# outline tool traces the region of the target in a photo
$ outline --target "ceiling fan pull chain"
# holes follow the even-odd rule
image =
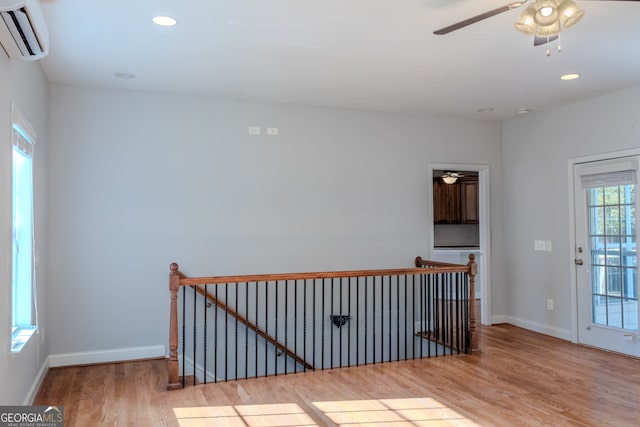
[[[546,52],[545,51],[547,57],[550,57],[551,55],[550,46],[549,48],[550,42],[550,37],[551,36],[547,35],[546,40],[547,47]]]

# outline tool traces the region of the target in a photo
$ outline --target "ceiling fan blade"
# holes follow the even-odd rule
[[[523,1],[518,1],[510,3],[506,5],[483,13],[448,26],[435,31],[434,30],[434,34],[439,35],[443,35],[478,22],[508,11],[517,8],[521,6],[529,0],[525,0]]]
[[[546,44],[556,40],[559,38],[559,35],[555,34],[557,35],[547,36],[549,37],[543,36],[535,36],[534,39],[534,47],[537,46]]]

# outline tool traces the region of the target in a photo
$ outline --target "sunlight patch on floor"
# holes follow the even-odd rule
[[[432,398],[407,398],[400,399],[343,400],[339,401],[313,402],[314,406],[321,411],[336,425],[342,427],[379,427],[388,426],[392,427],[415,426],[421,427],[450,426],[478,427],[479,425]],[[275,427],[280,426],[319,426],[297,403],[283,403],[281,404],[242,405],[207,407],[195,407],[175,408],[174,413],[180,427],[215,426]]]
[[[299,405],[292,403],[284,403],[282,404],[244,405],[209,407],[196,407],[174,408],[174,413],[180,427],[219,426],[269,427],[282,426],[315,426],[319,425],[312,420]]]
[[[393,426],[391,427],[410,426],[480,426],[434,399],[430,398],[407,398],[405,399],[388,399],[326,402],[314,402],[314,405],[324,412],[334,423],[342,427],[369,426],[374,427]]]

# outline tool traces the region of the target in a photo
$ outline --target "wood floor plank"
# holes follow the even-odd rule
[[[473,426],[566,426],[570,427],[601,426],[636,426],[640,417],[640,360],[575,344],[508,325],[479,328],[480,354],[380,364],[214,384],[191,386],[181,390],[166,391],[166,360],[154,360],[79,367],[56,368],[49,371],[34,402],[40,405],[62,405],[65,409],[65,426],[152,426],[239,425],[398,426],[468,425]]]

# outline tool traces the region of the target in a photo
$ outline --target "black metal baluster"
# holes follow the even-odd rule
[[[305,363],[303,365],[303,372],[306,372],[307,365],[306,360],[307,362],[307,335],[306,337],[307,329],[307,279],[304,279],[302,283],[303,283],[303,359]]]
[[[330,368],[333,369],[334,367],[333,357],[334,355],[334,329],[332,325],[329,325],[330,329]],[[335,314],[334,309],[334,278],[331,278],[330,297],[331,298],[330,305],[330,312],[332,315]]]
[[[470,320],[469,315],[470,317],[470,311],[471,307],[469,305],[469,301],[471,300],[470,291],[470,278],[467,273],[465,283],[465,326],[466,348],[472,351],[471,345],[471,341]]]
[[[440,292],[442,285],[443,278],[443,274],[439,274],[437,282],[434,291],[434,298],[435,302],[434,311],[434,327],[436,342],[436,344],[441,341],[442,336],[441,325],[440,316],[441,318],[440,296]],[[435,348],[435,356],[438,357],[438,351],[439,345],[436,345]]]
[[[249,349],[249,291],[248,293],[249,282],[244,282],[245,284],[245,327],[245,365],[244,369],[245,375],[245,380],[249,377],[248,371]]]
[[[380,362],[384,362],[384,280],[385,276],[380,276]]]
[[[348,362],[347,366],[352,366],[351,355],[351,311],[352,313],[351,306],[351,289],[352,291],[351,283],[352,279],[350,276],[348,279],[348,290],[347,288],[348,296],[348,303],[347,301],[349,320],[348,324],[348,328],[347,347],[348,345],[347,354],[347,358]]]
[[[294,355],[298,356],[297,346],[298,342],[298,337],[297,332],[298,320],[297,322],[298,316],[298,280],[295,280],[294,283]],[[298,364],[296,360],[294,360],[294,373],[298,371]]]
[[[228,350],[228,321],[229,317],[225,311],[224,318],[225,316],[225,369],[224,367],[225,382],[229,381],[228,380],[228,357],[229,359]],[[224,290],[225,297],[225,304],[227,304],[227,308],[229,302],[228,283],[225,283],[225,292]]]
[[[316,288],[316,279],[313,279],[313,285],[312,289],[313,293],[312,302],[312,348],[313,366],[315,371],[317,361],[316,346]]]
[[[204,359],[203,363],[204,375],[203,373],[204,380],[204,384],[207,384],[207,316],[208,294],[208,286],[206,283],[204,286],[205,297],[203,299],[204,322],[203,345],[203,351]]]
[[[421,337],[425,337],[425,332],[429,332],[424,330],[425,328],[424,305],[424,289],[426,276],[424,274],[420,276],[420,314],[419,319],[420,329],[419,334],[420,332]],[[420,338],[418,341],[420,346],[420,358],[423,358],[424,339]],[[427,346],[429,343],[427,340]]]
[[[268,293],[269,287],[269,282],[265,281],[265,347],[264,353],[265,357],[264,362],[264,369],[265,367],[264,377],[268,376],[268,353],[269,355],[268,347],[269,343],[266,339],[269,335],[268,333],[269,327],[268,309],[269,305],[269,291]]]
[[[416,290],[415,286],[416,282],[416,277],[414,274],[412,277],[412,297],[411,301],[412,307],[412,312],[411,331],[412,329],[411,339],[412,359],[415,360],[416,354],[415,348],[416,338],[415,322],[417,305],[416,302]],[[422,340],[418,340],[419,343]]]
[[[388,296],[389,300],[388,302],[389,312],[389,322],[388,332],[389,336],[388,338],[389,352],[388,359],[389,361],[393,360],[392,357],[392,304],[393,298],[391,285],[392,283],[392,276],[389,276]],[[397,280],[397,275],[396,278]]]
[[[343,278],[341,277],[339,281],[339,303],[340,311],[339,313],[341,317],[343,314]],[[342,367],[342,362],[343,357],[342,346],[343,330],[342,326],[339,330],[339,366]]]
[[[372,296],[373,297],[372,304],[373,313],[372,320],[372,342],[373,364],[377,363],[376,362],[376,278],[374,275],[373,279],[373,283]]]
[[[186,349],[186,290],[186,286],[183,286],[182,289],[182,387],[185,388],[185,381],[186,373],[185,369]]]
[[[258,344],[258,335],[257,331],[259,330],[259,282],[255,282],[255,302],[254,300],[255,308],[255,317],[254,315],[255,320],[256,330],[254,334],[254,349],[255,347],[254,360],[255,368],[254,377],[257,378],[258,376],[258,361],[259,357]]]
[[[455,277],[456,273],[450,273],[448,282],[447,287],[447,295],[446,299],[448,306],[447,322],[448,328],[448,334],[447,341],[449,348],[449,354],[452,355],[454,341],[453,330],[454,325],[453,324],[453,288],[455,281]]]
[[[195,386],[196,382],[197,374],[196,369],[197,364],[196,351],[196,341],[197,323],[196,319],[197,311],[197,293],[194,285],[193,312],[193,378],[194,376],[193,383]]]
[[[285,292],[284,315],[284,345],[285,349],[288,349],[288,306],[289,308],[288,301],[288,286],[289,280],[285,280]],[[287,365],[287,353],[285,350],[284,355],[284,372],[285,376],[288,372]]]
[[[324,277],[322,280],[322,297],[321,304],[322,302],[321,331],[321,369],[325,368],[324,358],[325,358],[325,314],[326,316],[325,307],[325,296],[326,298],[325,285],[326,280]]]
[[[235,347],[234,360],[235,364],[234,369],[234,379],[238,380],[238,316],[234,316],[235,320],[235,326],[234,324],[235,332],[234,330],[235,336],[234,340],[235,342]],[[237,314],[239,308],[238,297],[238,283],[234,283],[235,295],[235,309]]]
[[[365,314],[364,312],[364,364],[367,365],[368,361],[368,348],[367,344],[368,338],[368,287],[369,277],[365,277],[364,302],[365,306],[364,307]]]
[[[408,316],[407,309],[408,311],[407,302],[408,283],[408,278],[405,274],[404,281],[404,338],[404,355],[403,359],[408,359],[408,355],[407,351],[408,343],[407,344],[408,338],[407,333],[408,329],[407,320]],[[411,276],[414,277],[416,276]]]
[[[437,275],[432,274],[428,275],[427,290],[426,288],[427,298],[427,329],[428,345],[427,349],[428,357],[429,359],[431,356],[431,343],[435,335],[435,328],[432,323],[433,313],[433,301],[432,297],[434,284],[437,279]]]
[[[275,343],[278,343],[278,316],[279,306],[278,302],[279,290],[278,292],[279,286],[279,281],[275,280],[275,327],[274,325],[275,330]],[[274,345],[274,376],[278,376],[278,369],[277,365],[278,355],[278,349],[277,345]]]
[[[455,320],[456,328],[456,349],[459,355],[461,348],[461,336],[462,332],[461,327],[462,323],[462,312],[461,299],[460,301],[462,283],[461,282],[462,278],[462,274],[460,273],[456,275],[456,297],[455,301],[456,311],[456,322]]]
[[[396,324],[397,328],[396,329],[396,360],[400,360],[400,277],[396,275],[396,317],[397,315]],[[404,275],[406,281],[406,274],[405,276]]]
[[[214,293],[215,302],[214,307],[214,382],[217,382],[218,376],[217,372],[218,362],[218,303],[217,305],[218,299],[218,289],[220,285],[216,283]]]
[[[355,297],[356,303],[356,366],[359,366],[359,361],[360,361],[359,357],[360,351],[359,345],[360,325],[360,317],[359,313],[360,303],[360,296],[359,292],[360,286],[360,277],[356,277],[356,299]],[[364,279],[366,282],[366,277]]]

